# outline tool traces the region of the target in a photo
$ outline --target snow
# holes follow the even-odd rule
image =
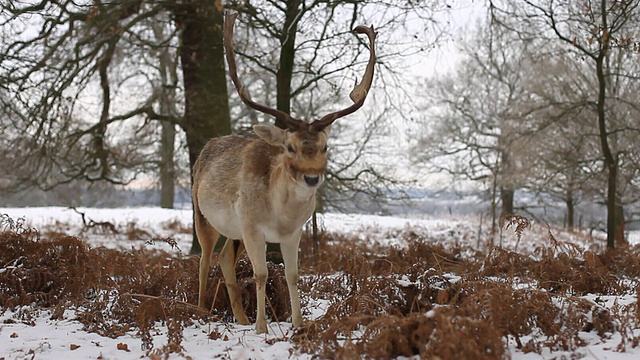
[[[73,320],[75,314],[71,311],[67,311],[63,320],[50,320],[51,314],[45,311],[33,320],[35,325],[20,323],[7,324],[5,319],[11,319],[15,314],[8,311],[0,317],[5,323],[1,325],[0,338],[0,358],[13,359],[31,358],[34,354],[36,358],[63,359],[134,359],[147,357],[142,349],[142,339],[133,332],[114,339],[83,331],[81,323]],[[289,359],[291,346],[290,342],[277,340],[289,336],[291,324],[271,324],[270,326],[271,335],[257,335],[252,326],[212,324],[201,324],[184,328],[183,355],[198,359],[219,356],[232,359]],[[166,342],[166,333],[159,332],[154,335],[155,349],[161,348]],[[212,340],[208,336],[216,328],[221,334],[220,340]],[[275,340],[272,345],[267,344],[267,339]],[[310,358],[309,356],[298,354],[298,358]],[[178,354],[173,354],[174,358],[183,358]]]
[[[38,358],[43,359],[134,359],[148,357],[141,347],[142,341],[135,331],[114,339],[83,331],[81,322],[75,320],[75,310],[68,310],[57,320],[51,320],[51,313],[44,311],[32,319],[21,320],[20,314],[0,308],[0,359]],[[267,335],[256,335],[253,326],[244,326],[233,323],[197,323],[184,329],[183,349],[181,353],[172,353],[170,358],[277,359],[295,358],[312,359],[311,355],[297,353],[288,339],[291,335],[291,324],[272,322]],[[373,244],[402,247],[406,245],[399,235],[409,232],[435,239],[444,246],[468,245],[473,247],[480,245],[477,234],[488,230],[489,225],[472,218],[411,218],[364,215],[327,214],[320,216],[320,225],[328,231],[356,236]],[[191,223],[192,215],[190,210],[171,210],[149,207],[108,209],[78,208],[77,211],[84,213],[87,221],[110,222],[120,229],[132,224],[148,233],[149,238],[171,236],[177,241],[177,249],[158,241],[153,245],[168,251],[188,253],[191,243],[191,234],[187,231],[177,231],[168,224],[177,223],[188,229]],[[41,230],[58,229],[86,240],[92,246],[103,246],[125,250],[145,246],[143,241],[132,241],[113,234],[97,234],[83,230],[82,218],[75,210],[59,207],[37,208],[0,208],[0,214],[6,214],[14,220],[23,219],[25,227],[32,227]],[[588,345],[574,352],[568,352],[543,350],[542,354],[524,353],[517,349],[514,341],[508,341],[509,356],[513,359],[585,358],[590,359],[640,359],[640,349],[627,345],[624,353],[616,350],[621,341],[621,334],[617,332],[604,339],[592,333],[581,333],[581,337]],[[511,231],[504,231],[498,240],[505,247],[533,255],[537,244],[525,239],[519,240]],[[589,295],[583,298],[608,308],[630,305],[636,301],[636,294],[616,297]],[[329,303],[326,299],[310,301],[307,307],[311,320],[322,316]],[[159,349],[167,343],[167,327],[158,323],[154,338],[154,349]],[[595,233],[592,242],[582,244],[582,249],[593,249],[602,246],[603,235]],[[535,224],[530,231],[544,236],[548,232],[546,225]],[[555,234],[558,241],[571,241],[573,234]],[[450,282],[459,281],[459,275],[447,274]],[[399,277],[400,282],[410,282],[407,278]],[[434,316],[432,311],[426,316]],[[219,334],[212,338],[211,333]],[[6,267],[12,264],[1,264]]]

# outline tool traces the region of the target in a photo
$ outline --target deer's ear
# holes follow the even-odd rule
[[[286,135],[286,130],[280,128],[274,125],[254,125],[253,128],[254,132],[262,139],[266,142],[271,145],[278,146],[284,146]]]

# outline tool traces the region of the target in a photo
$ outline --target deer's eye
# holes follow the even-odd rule
[[[324,153],[326,153],[328,149],[328,147],[329,146],[325,145],[322,151]]]
[[[287,147],[287,151],[290,153],[295,153],[295,150],[291,144],[290,143]]]

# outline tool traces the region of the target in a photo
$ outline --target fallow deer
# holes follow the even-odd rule
[[[266,243],[280,243],[291,304],[293,327],[300,327],[302,319],[297,285],[298,273],[298,249],[303,225],[310,217],[316,206],[315,194],[324,179],[324,173],[327,163],[327,144],[330,125],[337,119],[353,113],[362,106],[371,87],[376,59],[374,47],[376,34],[373,28],[360,25],[354,31],[368,36],[370,55],[362,82],[356,85],[349,95],[354,104],[346,108],[326,115],[310,123],[297,119],[284,112],[254,102],[238,78],[232,40],[234,24],[237,14],[225,15],[224,43],[230,76],[242,101],[251,108],[273,116],[286,124],[287,130],[271,125],[255,125],[251,135],[229,135],[210,140],[203,149],[194,166],[193,200],[195,228],[202,250],[199,269],[199,306],[204,308],[205,294],[209,268],[214,246],[220,234],[228,238],[218,257],[227,289],[234,317],[241,324],[249,324],[237,289],[235,267],[239,255],[246,250],[253,269],[257,295],[256,329],[258,333],[267,333],[265,313],[265,289],[267,278]],[[239,247],[231,239],[240,240]]]

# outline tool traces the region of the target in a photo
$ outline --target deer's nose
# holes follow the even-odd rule
[[[317,175],[313,176],[304,175],[304,180],[307,185],[311,187],[318,185],[320,178],[321,177]]]

